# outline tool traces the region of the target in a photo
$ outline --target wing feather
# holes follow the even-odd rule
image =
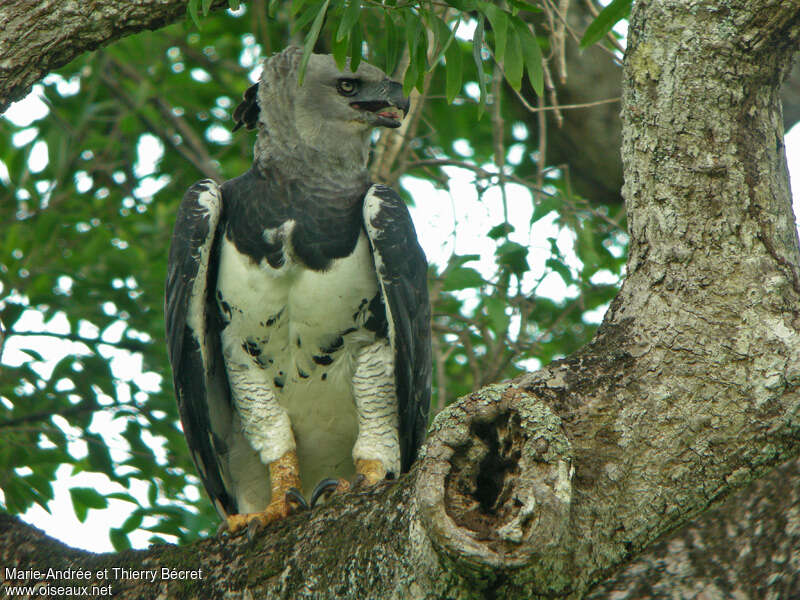
[[[237,513],[228,470],[226,441],[230,439],[233,416],[227,379],[219,343],[220,324],[213,297],[216,278],[216,234],[222,210],[220,186],[210,180],[203,180],[193,185],[186,193],[178,210],[168,261],[165,316],[168,351],[173,373],[173,381],[184,431],[188,445],[204,485],[221,516]]]
[[[427,286],[427,262],[420,246],[407,207],[395,191],[383,185],[373,185],[364,197],[364,224],[370,243],[387,314],[389,338],[395,357],[395,375],[399,417],[399,434],[401,449],[401,466],[403,473],[410,469],[427,430],[431,390],[431,339],[430,327],[431,311]]]

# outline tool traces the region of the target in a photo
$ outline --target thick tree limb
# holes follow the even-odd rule
[[[767,599],[787,599],[800,598],[800,488],[800,460],[793,459],[708,511],[684,529],[667,536],[592,592],[589,600],[627,600],[665,598],[708,600],[727,600],[732,598]]]
[[[147,29],[154,30],[186,17],[187,0],[138,0],[134,2],[110,0],[79,1],[65,2],[58,0],[4,0],[0,5],[0,107],[0,114],[14,101],[21,99],[30,91],[32,85],[48,73],[66,64],[81,54],[131,34]],[[212,8],[227,7],[227,0],[214,0]]]
[[[686,599],[725,600],[734,597],[758,599],[800,597],[800,489],[794,482],[800,478],[800,460],[795,459],[776,469],[705,513],[686,528],[668,536],[591,592],[590,600],[647,600],[677,597]],[[184,549],[163,546],[117,555],[98,555],[69,548],[13,517],[0,515],[0,559],[4,567],[22,570],[127,568],[158,570],[156,583],[118,579],[111,570],[109,581],[96,580],[97,586],[111,584],[116,597],[154,598],[163,592],[166,597],[238,598],[259,597],[259,581],[281,566],[288,575],[287,566],[264,554],[263,548],[279,542],[284,529],[269,530],[267,539],[249,541],[245,536],[229,539],[222,544],[216,539],[204,540]],[[294,590],[315,589],[322,596],[326,590],[334,590],[327,597],[335,597],[335,588],[317,588],[320,583],[318,576],[293,571]],[[164,567],[179,570],[202,570],[203,580],[163,581],[160,570]],[[372,520],[375,510],[386,510],[379,498],[369,497],[362,503],[356,497],[356,509]],[[3,586],[37,584],[31,576],[2,581]],[[337,516],[329,512],[326,516],[330,528],[337,528]],[[61,584],[87,585],[88,581],[68,579]],[[369,556],[373,549],[361,546],[360,557]],[[300,515],[292,525],[298,527],[307,516]],[[248,557],[234,562],[230,559],[238,555]],[[352,501],[348,498],[339,504],[346,507]],[[371,535],[370,540],[382,543],[377,535]]]

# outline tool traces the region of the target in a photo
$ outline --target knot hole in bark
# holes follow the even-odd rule
[[[495,384],[452,405],[437,415],[421,456],[416,485],[416,493],[422,524],[434,545],[440,552],[476,574],[476,582],[485,581],[488,572],[493,577],[505,569],[534,568],[545,581],[564,570],[563,543],[568,531],[571,500],[572,450],[559,418],[546,403],[510,384]]]
[[[498,526],[512,520],[522,507],[522,502],[515,496],[514,491],[519,478],[522,449],[528,438],[521,424],[521,417],[516,411],[506,410],[490,421],[479,421],[471,423],[468,441],[456,449],[451,460],[451,469],[445,480],[445,504],[447,512],[455,523],[478,534],[478,538],[486,540],[495,539]]]

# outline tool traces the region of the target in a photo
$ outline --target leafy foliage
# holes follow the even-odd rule
[[[217,517],[199,487],[179,425],[163,339],[163,287],[167,251],[175,211],[184,191],[199,177],[230,178],[250,168],[253,139],[244,132],[230,135],[232,111],[264,57],[302,34],[306,51],[332,52],[340,64],[366,59],[397,75],[423,108],[407,132],[409,138],[383,177],[408,189],[424,184],[432,196],[414,196],[417,210],[448,197],[454,206],[491,206],[482,238],[464,242],[457,226],[441,234],[447,254],[430,269],[430,285],[434,309],[435,409],[486,383],[513,376],[568,353],[585,343],[596,329],[597,315],[614,295],[624,262],[624,217],[619,206],[606,206],[572,195],[565,169],[541,163],[537,119],[521,101],[542,91],[550,40],[538,6],[518,0],[500,4],[475,0],[453,0],[444,4],[342,0],[255,1],[202,19],[211,2],[190,1],[192,21],[132,37],[73,62],[37,86],[48,115],[30,124],[0,119],[0,208],[5,230],[0,245],[0,319],[6,334],[0,345],[3,366],[0,376],[0,487],[4,509],[16,514],[51,501],[58,468],[67,464],[73,473],[101,473],[118,489],[105,497],[85,486],[70,491],[75,514],[83,521],[113,498],[130,504],[130,517],[110,534],[115,548],[128,548],[132,531],[148,531],[154,539],[188,540],[214,530]]]
[[[610,32],[615,25],[629,15],[633,0],[612,0],[600,13],[587,29],[580,42],[582,48],[588,47],[600,41],[604,36]]]

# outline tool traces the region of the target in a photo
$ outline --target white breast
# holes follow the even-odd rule
[[[378,285],[368,241],[362,231],[352,255],[334,261],[329,269],[323,272],[309,270],[291,260],[289,255],[280,269],[272,269],[265,260],[257,266],[227,239],[222,240],[217,290],[218,305],[228,323],[222,332],[223,352],[227,363],[233,361],[249,370],[265,386],[269,387],[289,415],[297,447],[301,474],[306,494],[324,477],[351,477],[353,470],[351,454],[358,430],[352,387],[355,355],[359,349],[375,340],[375,333],[364,328],[370,302],[378,292]]]

